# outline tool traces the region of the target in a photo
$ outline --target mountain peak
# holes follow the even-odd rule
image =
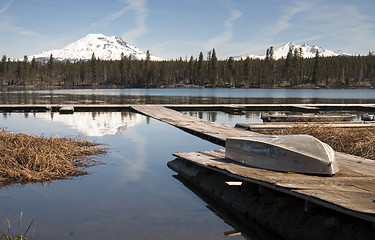
[[[89,34],[75,42],[72,43],[59,50],[54,50],[43,52],[40,54],[34,56],[36,60],[43,61],[49,59],[51,53],[55,59],[59,61],[65,61],[69,60],[72,61],[87,60],[91,59],[93,53],[98,58],[102,60],[120,60],[122,52],[126,56],[131,56],[132,58],[137,60],[146,59],[147,54],[131,44],[126,42],[122,38],[114,36],[106,36],[97,32],[96,34]],[[164,59],[153,56],[151,56],[151,60],[159,61]]]
[[[282,48],[285,47],[293,47],[296,45],[294,43],[289,41],[290,42],[286,42],[282,47]]]
[[[275,50],[274,51],[274,57],[276,60],[282,58],[286,58],[290,48],[294,52],[296,48],[298,51],[302,50],[302,56],[305,58],[311,58],[315,57],[317,51],[320,55],[321,56],[327,57],[332,56],[350,56],[350,54],[347,54],[340,51],[335,52],[330,50],[325,49],[315,45],[314,46],[310,46],[306,44],[299,45],[292,42],[287,42],[284,44],[279,48]],[[264,59],[265,55],[261,56],[252,54],[246,54],[248,55],[243,55],[236,57],[233,58],[237,60],[243,59],[247,58],[245,57]]]

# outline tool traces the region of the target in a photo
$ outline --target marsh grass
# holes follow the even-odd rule
[[[7,218],[7,227],[6,231],[3,231],[1,236],[0,234],[0,240],[28,240],[27,235],[30,232],[28,231],[32,231],[31,236],[31,240],[34,232],[34,230],[32,230],[32,226],[34,221],[34,219],[32,220],[26,229],[22,234],[21,230],[21,227],[23,212],[21,212],[20,215],[18,222],[17,228],[17,232],[12,234],[11,223],[9,218]]]
[[[81,138],[71,138],[49,137],[28,135],[23,133],[14,134],[2,129],[0,132],[0,186],[22,183],[39,182],[45,182],[86,174],[83,170],[88,167],[100,164],[98,161],[92,159],[90,156],[94,155],[107,153],[107,148],[98,147],[99,144],[91,142]]]
[[[322,124],[297,124],[292,127],[279,130],[267,131],[261,133],[270,134],[278,134],[282,135],[291,134],[307,134],[315,137],[324,142],[328,144],[336,151],[342,152],[366,158],[375,160],[375,128],[341,128],[331,127],[330,125]]]

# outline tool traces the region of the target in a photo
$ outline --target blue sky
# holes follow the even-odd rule
[[[219,58],[244,54],[264,54],[267,48],[271,46],[278,47],[289,41],[299,44],[317,45],[330,50],[339,50],[354,54],[367,54],[375,49],[375,0],[369,0],[205,0],[57,0],[0,0],[0,54],[12,58],[21,58],[25,55],[30,56],[47,50],[58,49],[91,33],[100,33],[110,36],[119,36],[143,50],[150,50],[151,54],[168,59],[182,58],[198,57],[200,50],[206,55],[214,47]]]

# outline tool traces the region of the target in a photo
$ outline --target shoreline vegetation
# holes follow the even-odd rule
[[[76,176],[85,175],[84,169],[93,166],[102,164],[90,157],[94,155],[103,155],[107,153],[107,148],[97,147],[102,144],[95,143],[81,138],[72,139],[72,138],[49,137],[28,135],[23,133],[12,133],[2,129],[0,131],[0,187],[17,184],[40,183],[50,182],[59,179],[64,179]]]
[[[55,180],[68,178],[87,174],[83,170],[89,167],[101,164],[101,163],[89,157],[95,155],[105,155],[109,149],[97,146],[102,145],[79,138],[74,139],[68,138],[36,136],[19,133],[15,134],[2,129],[0,131],[0,187],[17,184],[40,183],[47,183]],[[288,134],[307,134],[315,137],[328,144],[336,151],[354,155],[365,158],[375,160],[375,129],[351,129],[333,128],[329,126],[316,124],[304,125],[296,124],[295,126],[286,129],[270,131],[259,131],[260,133],[265,134],[287,135]]]
[[[69,61],[58,61],[51,55],[49,59],[40,62],[34,58],[30,60],[26,55],[22,61],[12,61],[4,55],[0,62],[0,87],[5,88],[49,89],[56,88],[166,88],[291,88],[375,88],[375,55],[370,53],[366,56],[346,56],[326,57],[320,56],[318,52],[314,58],[302,58],[302,52],[290,50],[286,58],[274,59],[272,49],[268,49],[265,59],[247,59],[236,60],[231,57],[225,60],[217,60],[215,49],[207,53],[206,58],[201,51],[197,59],[193,55],[189,58],[164,61],[151,61],[149,56],[144,60],[135,60],[130,56],[122,55],[121,60],[99,60],[93,52],[91,60]]]
[[[307,126],[304,124],[296,124],[292,127],[278,130],[271,130],[257,131],[264,134],[284,135],[297,134],[307,134],[312,136],[328,144],[336,151],[364,158],[375,160],[375,129],[371,128],[358,129],[348,128],[335,128],[325,124],[308,124]]]

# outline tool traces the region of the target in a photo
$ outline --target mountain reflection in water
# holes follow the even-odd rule
[[[44,120],[48,120],[57,122],[62,123],[66,125],[76,129],[87,136],[94,137],[92,136],[101,137],[105,135],[118,134],[122,133],[128,128],[134,126],[144,121],[144,117],[137,114],[133,114],[129,112],[89,112],[91,113],[83,112],[75,112],[74,114],[66,115],[57,113],[45,114],[38,114],[37,117]]]

